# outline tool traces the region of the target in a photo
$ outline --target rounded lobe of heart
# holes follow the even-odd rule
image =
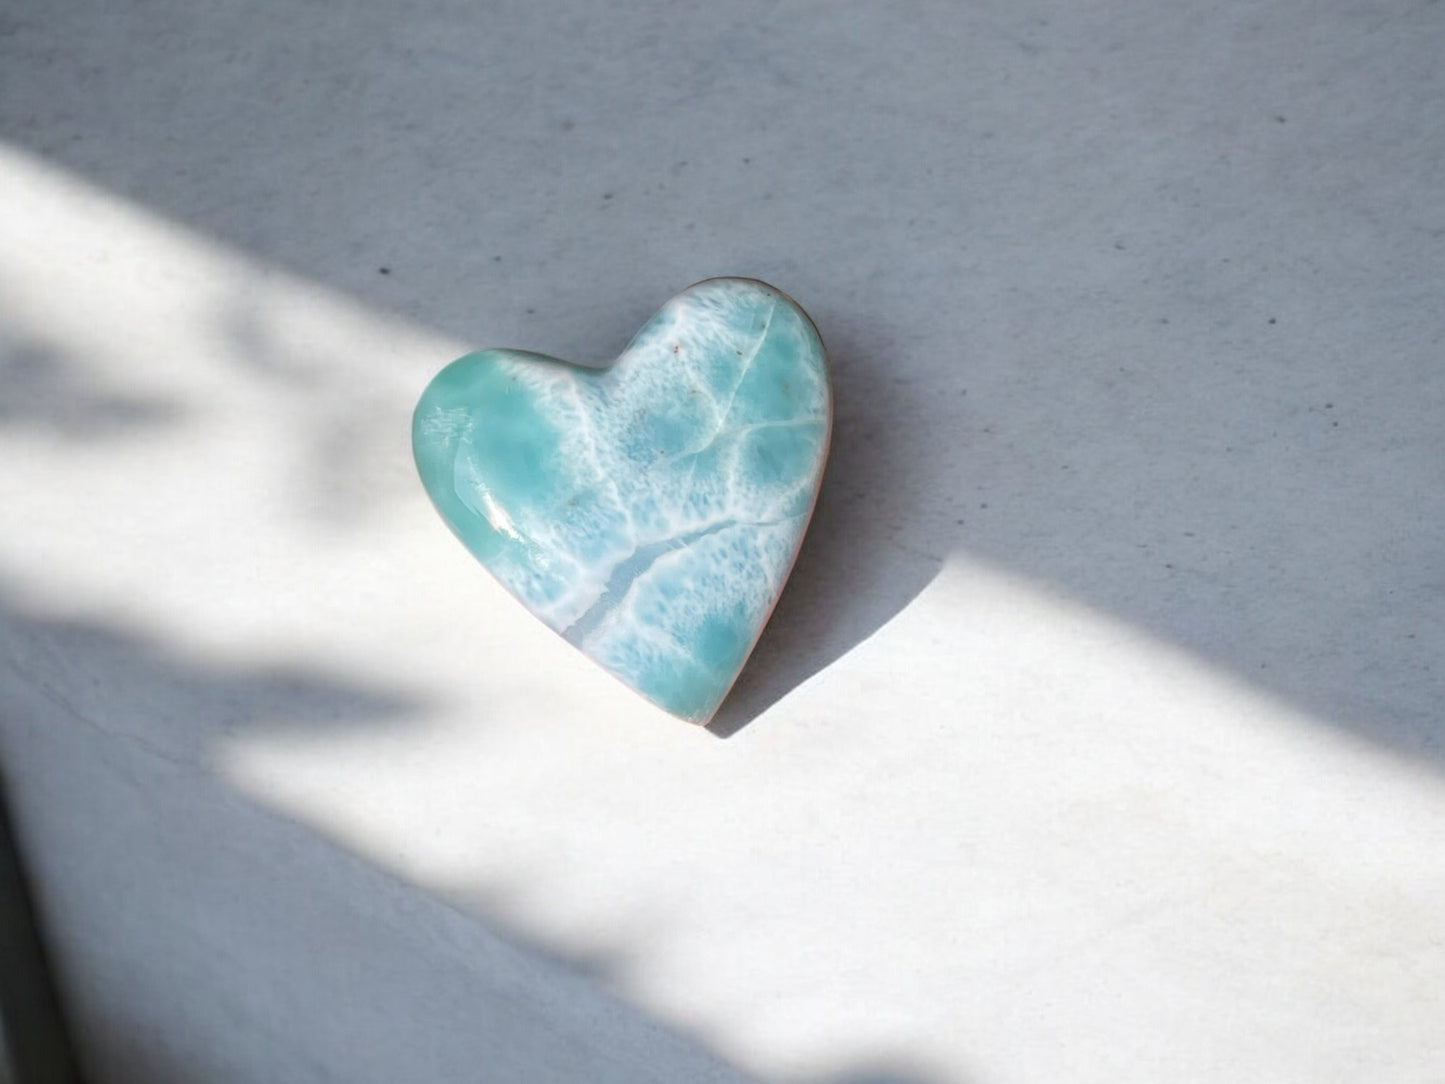
[[[423,393],[413,420],[414,454],[423,483],[443,519],[477,558],[532,612],[624,682],[675,715],[703,724],[715,713],[750,653],[785,583],[812,511],[827,454],[832,412],[826,357],[817,330],[799,306],[779,290],[755,280],[723,277],[696,284],[669,301],[641,330],[611,367],[595,371],[520,350],[486,350],[464,356],[442,370]]]

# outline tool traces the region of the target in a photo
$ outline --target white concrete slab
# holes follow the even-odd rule
[[[1445,229],[1442,206],[1445,10],[1434,4],[1131,4],[572,6],[23,3],[0,14],[0,753],[88,1077],[96,1081],[750,1081],[909,1084],[1057,1081],[1412,1081],[1445,1078],[1445,727],[1441,704]],[[411,476],[407,416],[434,369],[471,345],[513,345],[601,363],[677,287],[716,273],[754,274],[790,291],[816,318],[836,362],[838,425],[826,490],[794,581],[715,734],[686,728],[648,707],[520,611],[447,534]]]

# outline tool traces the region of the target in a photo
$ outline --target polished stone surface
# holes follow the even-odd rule
[[[453,531],[501,583],[545,622],[618,677],[672,713],[699,723],[711,718],[739,672],[783,588],[811,513],[829,444],[831,398],[823,346],[809,318],[786,295],[756,280],[720,277],[694,285],[664,305],[609,369],[595,370],[516,350],[485,350],[449,364],[429,385],[415,411],[413,437],[418,470],[433,502]]]

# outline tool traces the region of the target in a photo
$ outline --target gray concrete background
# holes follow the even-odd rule
[[[527,4],[10,2],[0,8],[0,122],[10,194],[0,285],[0,435],[5,441],[4,764],[92,1080],[804,1080],[872,1084],[956,1080],[1428,1080],[1443,1075],[1441,957],[1445,462],[1445,7],[1432,3]],[[541,640],[473,575],[413,492],[402,431],[414,395],[453,345],[512,345],[600,364],[677,288],[712,274],[753,274],[792,293],[817,320],[836,367],[837,429],[825,490],[791,587],[707,746],[674,734]],[[494,741],[471,783],[426,758],[473,719]],[[206,297],[205,328],[132,315],[165,294]],[[649,893],[686,908],[677,928],[648,956]],[[505,903],[497,870],[544,852],[531,894]],[[308,760],[310,743],[389,733],[371,753]],[[773,937],[768,899],[814,909],[811,925]],[[1129,929],[1125,963],[1068,956]],[[220,751],[255,734],[276,745],[234,771]],[[1066,855],[1085,856],[1113,888],[1080,889]],[[1081,815],[1071,787],[1100,790],[1104,821]],[[1030,939],[1066,976],[1042,986]],[[610,924],[638,930],[623,965]]]

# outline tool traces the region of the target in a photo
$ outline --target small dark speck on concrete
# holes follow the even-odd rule
[[[1275,325],[1277,322],[1277,318],[1272,317],[1267,320],[1270,325]]]
[[[961,518],[955,520],[956,525],[963,525],[965,522],[965,520]]]
[[[525,313],[529,315],[535,314],[536,311],[535,308],[526,308]]]
[[[1127,247],[1121,242],[1116,241],[1113,246],[1116,250],[1122,251]]]
[[[979,506],[980,509],[987,509],[989,506],[987,502],[982,502]]]
[[[1286,123],[1286,117],[1282,115],[1275,115],[1274,120],[1278,123]]]
[[[1166,569],[1170,569],[1172,570],[1175,566],[1171,563],[1165,563],[1164,566]]]
[[[1161,317],[1159,321],[1160,324],[1166,325],[1170,323],[1169,318],[1165,317]]]
[[[1331,402],[1324,403],[1325,409],[1333,409],[1334,404]]]
[[[751,158],[746,156],[742,158],[743,164],[747,165],[751,163]]]
[[[602,199],[606,200],[610,200],[614,197],[614,193],[610,192],[606,192],[602,194]]]
[[[378,273],[385,275],[390,275],[390,268],[384,266],[378,268]]]
[[[493,258],[493,262],[501,262],[502,258],[500,255],[495,255]]]
[[[560,126],[562,131],[567,132],[573,131],[576,127],[576,122],[568,118],[561,121]]]

